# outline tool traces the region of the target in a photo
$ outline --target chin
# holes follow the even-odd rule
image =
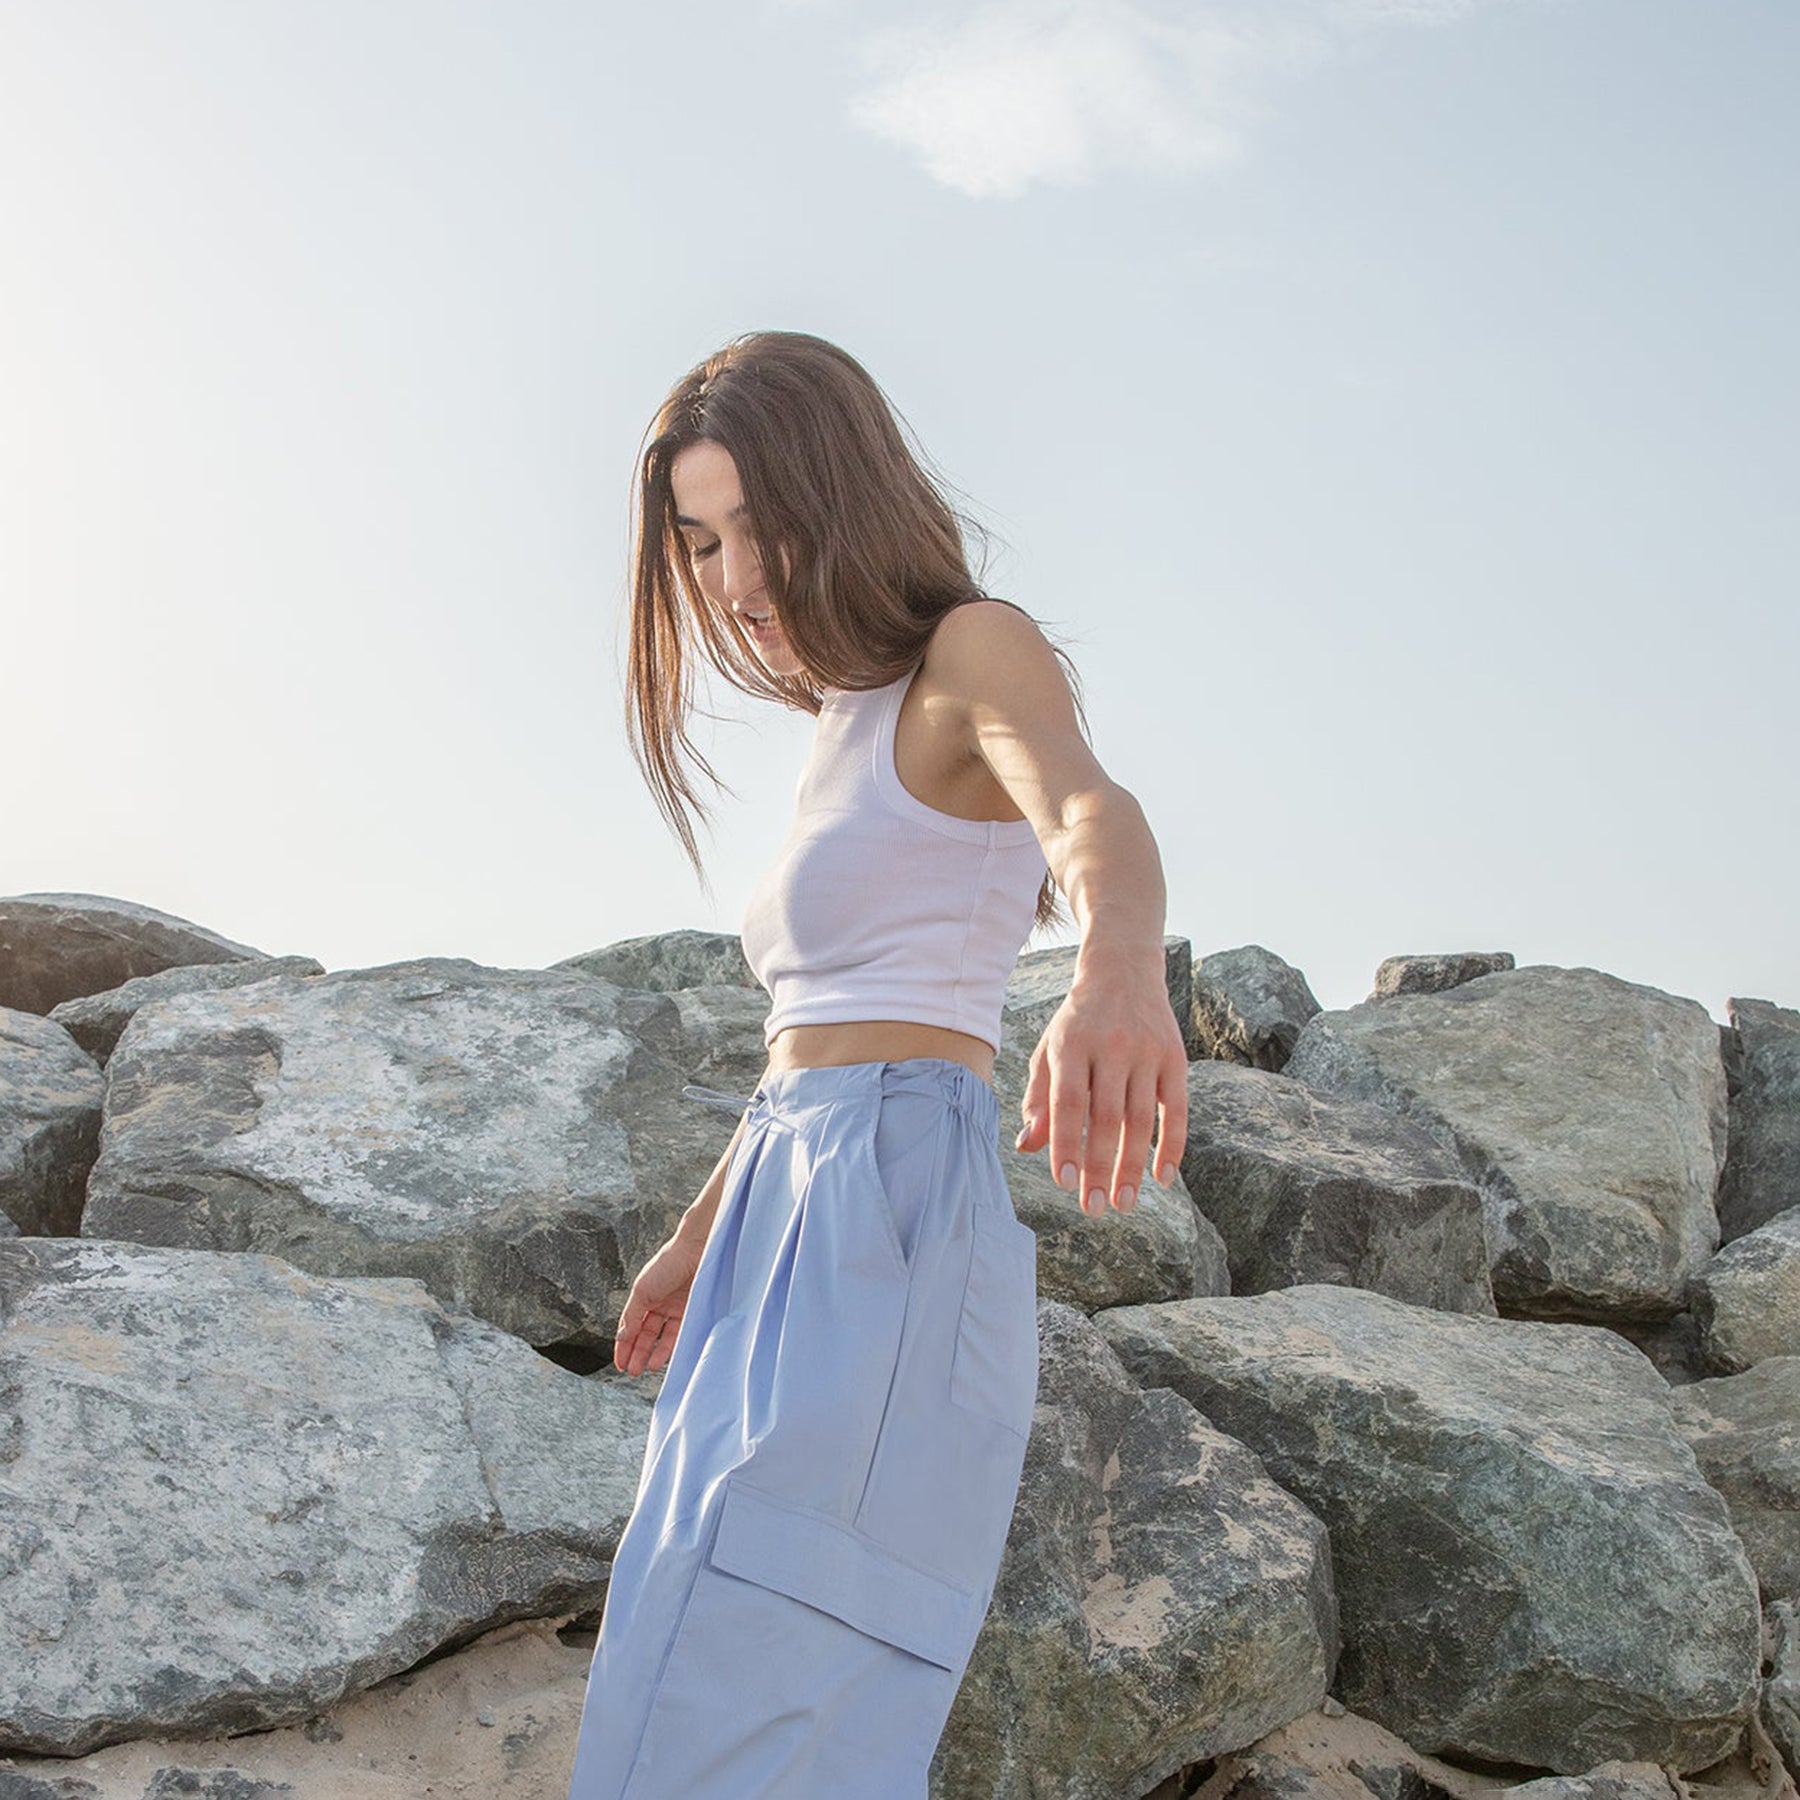
[[[766,668],[777,676],[790,677],[804,673],[804,664],[789,645],[784,644],[765,653],[759,649],[757,653]]]

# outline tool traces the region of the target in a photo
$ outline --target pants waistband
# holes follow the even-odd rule
[[[684,1086],[683,1097],[732,1111],[779,1117],[826,1105],[898,1092],[933,1093],[988,1132],[998,1128],[998,1100],[993,1088],[969,1067],[951,1058],[918,1057],[892,1061],[876,1061],[782,1070],[768,1074],[752,1096],[738,1096],[695,1085]]]

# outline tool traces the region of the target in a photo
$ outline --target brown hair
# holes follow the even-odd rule
[[[704,881],[693,821],[708,816],[692,782],[696,772],[726,787],[688,732],[700,654],[735,688],[817,714],[826,688],[868,689],[896,680],[920,660],[936,623],[954,606],[989,597],[969,570],[964,532],[988,544],[985,530],[951,504],[922,450],[873,378],[846,351],[810,334],[764,330],[739,336],[685,374],[669,393],[648,430],[635,477],[626,734],[658,807]],[[734,459],[769,600],[804,669],[792,676],[775,675],[758,660],[737,618],[706,600],[678,525],[670,475],[679,452],[702,440],[720,444]],[[1034,923],[1043,927],[1062,918],[1053,877],[1045,878]],[[1066,668],[1081,729],[1087,729],[1077,673],[1060,644],[1051,646]]]

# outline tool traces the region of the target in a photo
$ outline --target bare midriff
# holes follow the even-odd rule
[[[925,1057],[944,1058],[962,1063],[991,1085],[996,1052],[983,1039],[948,1028],[905,1021],[876,1020],[790,1026],[780,1031],[767,1049],[770,1071]]]

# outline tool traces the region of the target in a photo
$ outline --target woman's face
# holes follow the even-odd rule
[[[679,524],[688,543],[693,569],[706,598],[737,621],[761,661],[773,674],[790,676],[802,673],[804,665],[787,640],[763,584],[763,578],[734,459],[721,444],[704,439],[679,452],[670,468],[670,480]]]

